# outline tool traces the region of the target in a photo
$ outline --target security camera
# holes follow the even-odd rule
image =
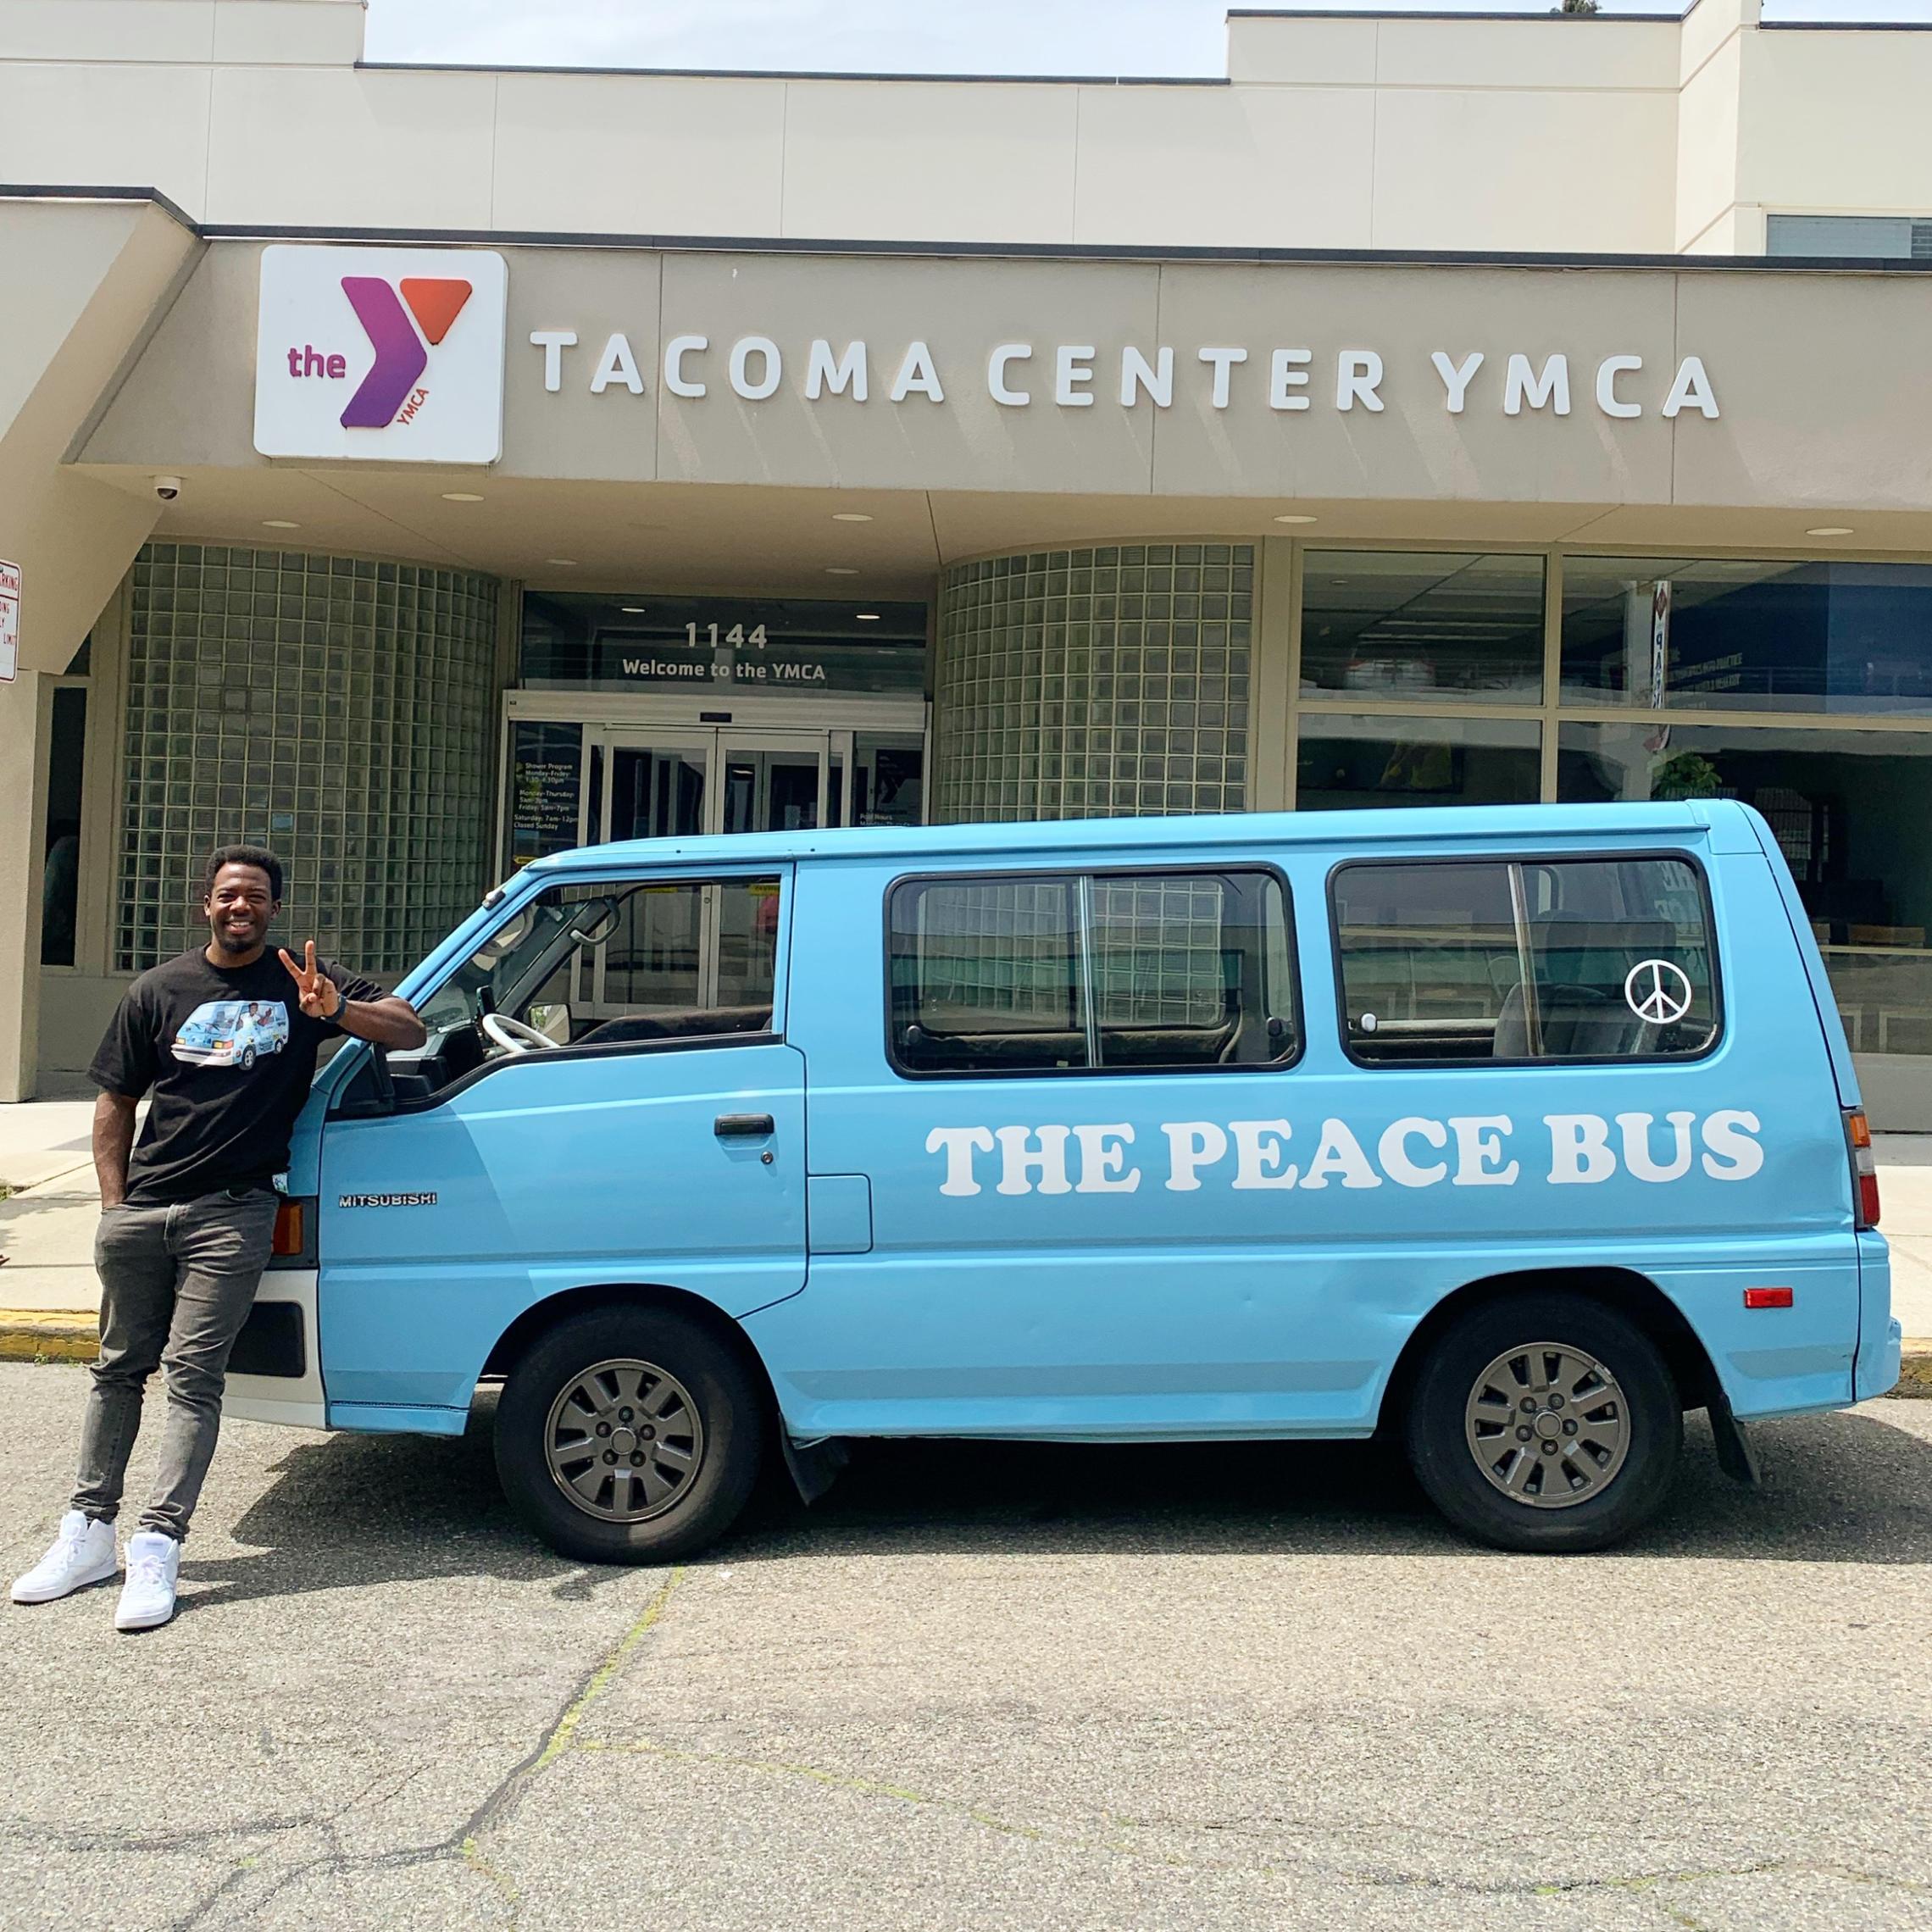
[[[183,487],[180,477],[171,475],[162,475],[155,478],[153,486],[155,496],[163,502],[172,502],[179,497]]]

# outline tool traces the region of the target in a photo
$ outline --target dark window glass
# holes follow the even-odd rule
[[[1091,880],[1089,951],[1100,1064],[1108,1068],[1207,1067],[1278,1063],[1294,1052],[1294,1002],[1282,887],[1274,874],[1253,873],[1096,877]]]
[[[1542,686],[1545,560],[1534,555],[1311,552],[1304,557],[1302,681],[1304,691],[1362,693],[1375,697],[1442,697],[1538,702]]]
[[[1447,863],[1344,867],[1335,875],[1332,910],[1339,935],[1348,1043],[1356,1058],[1377,1063],[1491,1058],[1503,1013],[1520,1008],[1522,969],[1507,864]]]
[[[1049,1070],[1088,1066],[1087,1018],[1080,971],[1079,881],[1060,878],[910,882],[892,890],[889,914],[891,1025],[894,1057],[909,1072]]]
[[[1767,254],[1773,256],[1795,256],[1871,259],[1932,259],[1932,218],[1835,216],[1770,214],[1767,222]]]
[[[1596,1058],[1699,1053],[1716,1037],[1715,976],[1701,877],[1687,861],[1661,858],[1526,864],[1520,869],[1535,991],[1535,1010],[1522,1013],[1523,1039],[1498,1036],[1497,1057]]]
[[[773,1025],[781,881],[776,877],[733,877],[723,880],[586,881],[551,887],[513,914],[436,991],[417,1003],[431,1038],[421,1055],[389,1057],[401,1096],[418,1098],[508,1052],[484,1022],[494,1013],[533,1029],[554,1046],[649,1045],[673,1041],[769,1036]]]
[[[1565,723],[1560,729],[1559,796],[1568,801],[1735,797],[1763,813],[1790,867],[1824,958],[1852,1045],[1857,1052],[1932,1056],[1932,733],[1890,730]]]
[[[42,964],[70,966],[75,963],[80,847],[87,692],[70,686],[54,691],[47,784],[41,957]]]
[[[613,841],[658,837],[686,837],[703,833],[708,752],[702,745],[652,745],[616,744],[609,748],[610,831]],[[602,786],[601,765],[592,784]],[[592,803],[601,808],[601,790]]]
[[[1182,1069],[1283,1063],[1297,1048],[1293,973],[1284,891],[1274,874],[1246,871],[909,881],[893,889],[889,908],[892,1058],[903,1071],[918,1074]]]
[[[1296,808],[1313,810],[1366,807],[1535,802],[1541,794],[1540,725],[1533,719],[1429,719],[1303,713],[1297,757]]]
[[[919,738],[860,733],[856,736],[852,823],[858,825],[908,825],[923,823],[924,746]]]
[[[1565,700],[1709,708],[1916,713],[1932,710],[1932,567],[1849,563],[1576,557],[1563,565],[1562,689]]]
[[[1705,897],[1700,876],[1685,860],[1661,858],[1550,862],[1456,862],[1343,867],[1333,884],[1333,905],[1341,966],[1346,1039],[1351,1055],[1367,1064],[1653,1058],[1702,1052],[1717,1037],[1716,989]]]

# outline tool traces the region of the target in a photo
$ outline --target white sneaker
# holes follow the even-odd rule
[[[131,1537],[128,1545],[125,1581],[117,1608],[114,1627],[120,1631],[142,1630],[164,1624],[175,1615],[177,1578],[181,1546],[177,1540],[161,1532],[142,1530]]]
[[[69,1511],[63,1517],[57,1538],[37,1564],[13,1582],[11,1600],[19,1604],[37,1604],[55,1601],[84,1587],[111,1579],[119,1568],[113,1524],[88,1518],[79,1511]]]

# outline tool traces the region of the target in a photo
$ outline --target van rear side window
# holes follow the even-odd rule
[[[1357,1062],[1371,1066],[1536,1061],[1570,1062],[1694,1057],[1712,1049],[1719,1036],[1720,1013],[1707,896],[1700,871],[1686,858],[1660,856],[1592,859],[1356,863],[1338,868],[1330,884],[1347,1051]]]
[[[1285,891],[1278,874],[1258,869],[903,880],[888,895],[889,1048],[895,1068],[910,1075],[1199,1070],[1285,1063],[1299,1045]]]

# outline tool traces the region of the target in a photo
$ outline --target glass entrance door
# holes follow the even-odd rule
[[[737,733],[719,732],[719,812],[716,830],[724,833],[809,830],[842,823],[842,761],[832,741],[844,734]]]
[[[707,821],[714,733],[702,731],[675,736],[653,735],[647,742],[621,741],[593,746],[591,791],[582,844],[644,838],[696,836],[711,829]]]
[[[593,742],[583,842],[753,832],[809,830],[847,822],[851,733],[829,730],[639,730],[612,727]]]

